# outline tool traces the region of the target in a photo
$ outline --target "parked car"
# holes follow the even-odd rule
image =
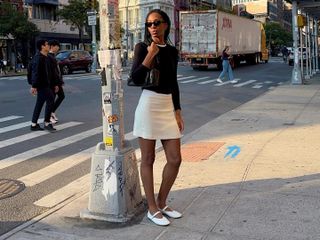
[[[288,56],[288,62],[289,66],[293,66],[294,64],[294,50],[293,47]],[[306,47],[303,47],[302,50],[302,55],[303,63],[305,66],[306,62]],[[301,57],[301,48],[297,48],[299,49],[298,57],[299,55],[299,64],[301,60],[300,61]]]
[[[76,70],[84,70],[87,72],[91,72],[91,67],[93,60],[93,58],[88,51],[80,50],[64,50],[66,51],[61,51],[57,54],[56,58],[58,61],[60,69],[63,75],[64,74],[69,74]]]

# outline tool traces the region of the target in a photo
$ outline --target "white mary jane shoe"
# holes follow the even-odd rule
[[[162,218],[156,218],[155,216],[160,213],[162,212],[158,211],[154,214],[152,215],[148,210],[147,216],[151,221],[157,225],[162,226],[166,226],[170,224],[170,222],[166,217],[162,216]]]
[[[178,219],[176,218],[181,218],[182,216],[183,215],[179,212],[174,210],[169,211],[165,210],[169,207],[167,206],[164,207],[164,208],[160,210],[162,214],[164,214],[169,217],[171,218]]]

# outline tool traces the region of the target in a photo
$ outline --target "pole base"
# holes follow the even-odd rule
[[[91,167],[91,185],[90,189],[88,209],[81,212],[80,217],[112,222],[124,222],[128,221],[136,214],[141,211],[144,206],[142,198],[136,157],[134,149],[129,146],[120,151],[107,150],[104,143],[98,143],[95,151],[92,156]]]

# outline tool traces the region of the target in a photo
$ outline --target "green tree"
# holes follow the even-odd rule
[[[18,11],[9,3],[3,2],[5,3],[0,4],[0,35],[7,37],[13,36],[13,45],[14,49],[15,57],[17,57],[17,43],[25,44],[29,44],[29,41],[39,34],[39,31],[36,25],[28,20],[28,17],[23,13]]]
[[[266,23],[265,28],[267,39],[267,45],[271,48],[283,46],[285,45],[286,46],[292,45],[292,32],[288,31],[282,27],[279,23],[273,22],[268,22],[270,23]]]
[[[73,26],[77,28],[79,32],[79,43],[83,43],[83,32],[84,30],[87,26],[87,11],[92,8],[92,5],[94,8],[93,2],[89,0],[70,0],[68,5],[64,6],[62,9],[58,10],[57,14],[64,19],[64,22]]]

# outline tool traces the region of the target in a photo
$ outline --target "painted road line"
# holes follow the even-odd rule
[[[183,77],[183,75],[177,75],[178,79],[180,77]]]
[[[11,125],[6,127],[0,128],[0,133],[4,133],[7,132],[12,131],[23,128],[27,126],[31,126],[31,122],[30,121],[26,121],[28,122],[25,122],[17,124]],[[41,122],[45,119],[39,119],[38,122]]]
[[[183,81],[180,83],[189,83],[198,81],[210,78],[208,77],[201,77],[203,78],[199,78],[190,80]]]
[[[37,156],[39,156],[50,151],[60,148],[65,146],[82,140],[100,133],[101,135],[102,131],[102,127],[98,127],[66,138],[65,138],[37,148],[32,149],[28,151],[6,158],[2,160],[0,158],[0,169],[2,169],[22,162]]]
[[[20,178],[19,181],[21,181],[27,186],[33,186],[42,182],[50,178],[71,168],[91,158],[91,156],[95,149],[95,147],[91,147],[87,149],[70,156],[63,159],[37,171],[25,176]]]
[[[11,115],[13,116],[9,116],[1,118],[0,119],[0,123],[3,122],[12,120],[16,119],[23,118],[23,116],[17,116]]]
[[[197,83],[197,84],[201,84],[201,85],[209,83],[216,82],[217,79],[214,79],[210,80],[202,82]]]
[[[262,88],[264,86],[259,83],[257,85],[256,83],[253,87],[252,85],[252,88],[257,89]]]
[[[264,81],[265,84],[270,84],[274,82],[271,81]]]
[[[90,174],[87,174],[82,177],[77,179],[74,181],[50,194],[45,196],[34,203],[35,205],[44,207],[51,208],[75,195],[85,191],[87,192],[90,188]]]
[[[35,131],[37,132],[32,132],[27,134],[21,135],[17,137],[1,141],[0,142],[0,149],[7,146],[15,144],[31,139],[41,136],[46,135],[51,133],[47,131]],[[68,122],[54,127],[58,130],[62,130],[67,128],[76,126],[82,124],[81,122]]]
[[[258,81],[256,80],[249,80],[247,81],[242,83],[236,84],[235,83],[234,87],[240,87],[251,84],[252,83]]]
[[[183,77],[176,79],[179,81],[192,78],[197,77],[195,76],[189,76],[187,77]]]
[[[221,83],[214,84],[214,86],[221,86],[226,85],[231,83],[231,81],[224,81]]]

